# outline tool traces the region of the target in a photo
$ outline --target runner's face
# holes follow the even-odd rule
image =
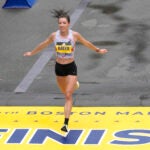
[[[61,32],[65,32],[68,31],[70,24],[66,18],[59,18],[58,22],[59,28],[59,29]]]

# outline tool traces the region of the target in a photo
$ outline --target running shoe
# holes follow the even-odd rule
[[[68,132],[68,126],[67,125],[63,125],[63,128],[62,126],[61,131]]]
[[[75,85],[75,90],[77,90],[80,86],[79,82],[77,81]]]

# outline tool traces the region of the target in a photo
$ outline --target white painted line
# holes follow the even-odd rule
[[[54,50],[53,51],[51,45],[50,48],[44,51],[39,58],[35,63],[30,70],[23,79],[20,83],[16,88],[14,91],[16,93],[22,93],[26,92],[29,87],[37,76],[43,69],[46,64],[48,63],[49,59],[53,56]]]
[[[71,16],[71,27],[75,24],[81,15],[84,11],[87,6],[91,0],[82,0]]]

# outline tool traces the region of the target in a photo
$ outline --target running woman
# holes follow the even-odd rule
[[[54,43],[56,55],[56,59],[55,68],[56,78],[58,85],[58,86],[65,97],[64,114],[64,124],[61,129],[62,131],[67,132],[68,132],[68,128],[69,118],[71,113],[73,101],[73,96],[72,96],[75,90],[79,87],[79,83],[77,79],[77,67],[74,59],[75,45],[77,41],[81,43],[88,48],[96,52],[96,53],[103,54],[107,53],[107,49],[101,49],[97,47],[83,37],[81,34],[70,29],[70,16],[69,16],[67,11],[61,10],[54,10],[52,11],[53,17],[54,17],[58,19],[58,30],[55,32],[51,33],[49,37],[45,40],[39,44],[32,51],[26,52],[25,51],[24,56],[32,56],[41,51],[45,48],[49,46],[50,44]]]

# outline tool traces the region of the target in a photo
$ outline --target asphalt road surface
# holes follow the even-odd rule
[[[53,106],[56,105],[60,106],[64,105],[64,98],[57,86],[54,71],[55,57],[52,53],[54,48],[49,47],[42,52],[32,57],[23,57],[23,53],[31,50],[53,32],[57,30],[57,20],[53,18],[50,13],[51,9],[64,8],[69,11],[72,18],[72,29],[79,32],[87,39],[99,47],[108,49],[108,53],[102,56],[93,52],[80,44],[77,43],[75,57],[78,68],[78,77],[80,84],[80,88],[74,93],[74,106],[146,106],[150,105],[150,42],[149,43],[150,35],[150,0],[101,0],[63,0],[59,1],[53,0],[38,0],[32,8],[28,9],[0,9],[0,104],[5,106],[20,105],[24,106],[31,105]],[[1,0],[0,5],[2,7],[5,1]],[[24,88],[21,93],[18,88]],[[28,83],[32,79],[32,82]]]

